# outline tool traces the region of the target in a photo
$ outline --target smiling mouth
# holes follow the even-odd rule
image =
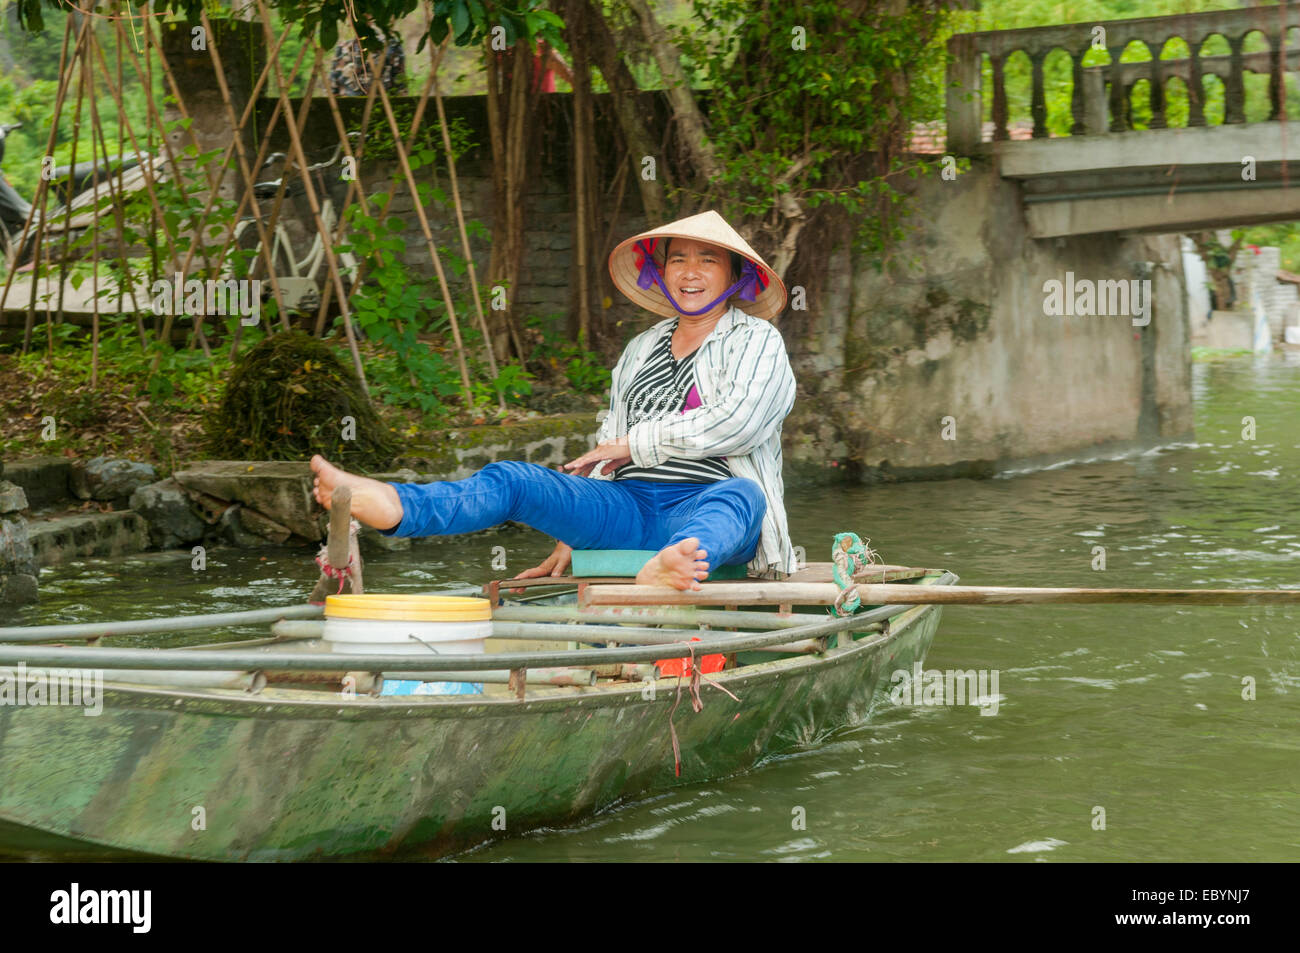
[[[693,288],[695,287],[687,288],[684,287],[679,289],[679,294],[686,297],[697,296],[704,293],[704,288]]]

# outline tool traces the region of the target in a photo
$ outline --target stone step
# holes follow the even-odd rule
[[[23,488],[27,498],[28,506],[34,508],[71,498],[69,487],[72,461],[65,457],[53,456],[42,456],[6,461],[3,468],[3,478]]]
[[[116,556],[142,552],[149,547],[148,522],[136,512],[126,510],[101,513],[94,512],[34,517],[28,523],[28,534],[37,565],[43,567],[72,559],[93,556]]]

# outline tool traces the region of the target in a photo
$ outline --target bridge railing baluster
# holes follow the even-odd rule
[[[1266,34],[1270,44],[1269,59],[1269,84],[1270,120],[1278,120],[1283,113],[1285,97],[1284,47],[1286,38],[1285,31],[1280,34],[1273,32]]]
[[[1004,141],[1009,139],[1008,124],[1008,112],[1003,68],[1004,64],[1004,57],[1000,55],[991,55],[993,88],[992,103],[993,137],[994,141]]]
[[[1075,48],[1071,51],[1072,63],[1071,127],[1070,132],[1071,136],[1083,135],[1095,130],[1088,129],[1086,99],[1086,82],[1083,60],[1088,48],[1081,49]],[[1103,131],[1097,128],[1096,132]]]
[[[1150,63],[1149,86],[1149,99],[1151,112],[1150,129],[1161,129],[1166,128],[1164,77],[1162,62],[1159,57],[1160,52],[1158,48]]]
[[[1225,124],[1245,123],[1244,107],[1245,103],[1244,72],[1242,61],[1242,49],[1245,38],[1243,33],[1228,38],[1230,49],[1230,70],[1228,80],[1225,86]]]
[[[1187,84],[1189,100],[1189,127],[1206,126],[1206,121],[1204,113],[1205,95],[1200,52],[1205,41],[1204,37],[1184,38],[1188,44],[1190,53],[1189,62],[1189,75]]]
[[[1122,70],[1121,58],[1125,47],[1121,45],[1108,48],[1111,59],[1109,70],[1110,91],[1109,96],[1110,116],[1109,131],[1113,133],[1128,131],[1131,127],[1128,120],[1129,104],[1129,89]]]
[[[1206,126],[1204,77],[1208,74],[1222,78],[1225,92],[1224,123],[1245,123],[1245,71],[1268,75],[1269,119],[1284,119],[1286,72],[1296,66],[1300,52],[1286,49],[1288,31],[1300,26],[1300,2],[1264,8],[1254,7],[1187,14],[961,34],[949,39],[949,88],[947,100],[950,150],[960,154],[983,149],[982,56],[987,55],[991,63],[992,137],[995,143],[1011,139],[1005,74],[1007,58],[1016,51],[1026,52],[1032,68],[1031,113],[1035,140],[1050,135],[1044,63],[1052,50],[1060,47],[1072,57],[1073,90],[1070,99],[1070,135],[1128,132],[1132,129],[1130,94],[1135,83],[1146,78],[1150,84],[1151,129],[1167,128],[1169,103],[1165,85],[1175,75],[1186,82],[1188,101],[1188,126]],[[1122,52],[1132,39],[1145,43],[1152,59],[1137,63],[1120,63]],[[1112,59],[1107,66],[1084,67],[1083,58],[1092,47],[1104,44]],[[1190,52],[1186,58],[1160,59],[1166,43],[1175,36],[1185,41]],[[1254,53],[1243,52],[1246,36],[1260,30],[1269,39],[1270,50]],[[1229,55],[1205,55],[1206,40],[1217,35],[1228,41]]]
[[[1048,131],[1046,121],[1047,114],[1044,85],[1043,64],[1047,54],[1045,51],[1036,51],[1030,54],[1031,60],[1032,90],[1031,113],[1033,121],[1033,130],[1032,135],[1035,139],[1048,137]]]

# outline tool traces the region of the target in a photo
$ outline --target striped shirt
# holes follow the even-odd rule
[[[638,371],[628,388],[627,401],[627,420],[632,427],[644,420],[658,420],[670,414],[680,414],[702,405],[695,379],[693,358],[698,349],[680,359],[672,355],[672,332],[677,326],[675,321],[673,328],[664,336]],[[708,483],[731,478],[732,474],[723,457],[697,459],[671,457],[654,466],[642,467],[632,461],[614,470],[614,480],[635,479],[656,482]]]
[[[671,458],[700,460],[724,456],[732,475],[757,482],[767,501],[756,556],[746,565],[750,575],[778,579],[799,569],[789,534],[783,499],[781,431],[784,420],[794,405],[796,387],[781,334],[770,322],[751,316],[734,306],[722,316],[693,356],[694,375],[702,405],[686,412],[628,424],[627,391],[640,368],[664,338],[670,336],[678,318],[666,318],[630,340],[613,371],[610,410],[601,423],[597,443],[606,443],[627,434],[632,464],[651,468]],[[615,474],[591,471],[592,479],[613,479]]]

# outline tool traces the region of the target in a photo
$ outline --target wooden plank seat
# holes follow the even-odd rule
[[[781,581],[749,576],[744,565],[720,567],[701,583],[702,591],[669,592],[655,587],[636,587],[627,583],[654,553],[647,550],[574,550],[570,575],[494,580],[484,590],[494,599],[501,590],[538,586],[577,585],[580,605],[619,604],[661,605],[670,599],[673,604],[778,605],[785,612],[792,603],[800,602],[829,603],[835,601],[824,585],[834,585],[832,562],[810,563]],[[861,583],[892,583],[922,578],[939,570],[890,564],[875,564],[857,573],[854,580]],[[711,587],[723,587],[716,596],[708,594]],[[743,589],[744,597],[736,602]]]

